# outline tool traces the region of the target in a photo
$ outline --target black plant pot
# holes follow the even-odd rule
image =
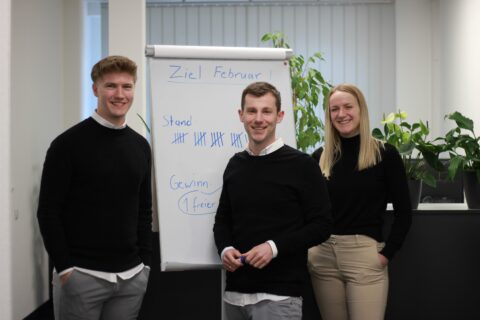
[[[413,180],[409,179],[408,182],[410,197],[411,205],[412,209],[417,209],[420,201],[422,188],[422,180]]]
[[[467,205],[469,209],[480,209],[480,183],[477,179],[475,171],[464,171],[464,191]]]

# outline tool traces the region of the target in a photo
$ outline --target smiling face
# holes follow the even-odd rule
[[[244,124],[245,129],[249,138],[249,149],[255,154],[259,154],[261,150],[262,150],[274,142],[276,138],[275,136],[276,124],[281,122],[284,115],[284,111],[278,111],[277,109],[275,96],[271,92],[259,97],[250,94],[246,94],[243,109],[239,110],[240,121]]]
[[[336,91],[330,96],[329,103],[329,110],[331,122],[334,128],[338,131],[339,135],[345,138],[352,137],[360,133],[360,109],[358,101],[352,94],[342,91]]]
[[[110,72],[112,73],[107,73],[93,83],[93,92],[98,99],[97,112],[101,117],[115,125],[119,126],[125,123],[126,115],[133,102],[135,82],[133,76],[126,72]]]

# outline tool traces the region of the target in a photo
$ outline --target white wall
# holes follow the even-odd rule
[[[81,21],[83,0],[51,0],[47,1],[27,0],[17,0],[12,3],[12,48],[11,67],[12,71],[11,150],[11,195],[13,218],[11,231],[12,251],[11,262],[13,266],[11,276],[14,286],[12,290],[13,308],[13,319],[20,319],[29,314],[48,299],[48,259],[44,249],[36,218],[40,178],[46,151],[52,139],[69,126],[79,121],[82,100],[80,79],[82,43],[82,26]]]
[[[443,37],[441,45],[441,49],[443,53],[441,67],[442,66],[440,87],[441,95],[441,107],[444,114],[459,111],[473,120],[476,126],[476,133],[480,135],[480,43],[479,39],[480,29],[480,1],[476,0],[460,0],[454,1],[440,0],[439,15],[442,22],[438,31]],[[453,123],[450,121],[444,124],[443,130],[450,129]]]
[[[440,136],[453,126],[453,122],[444,120],[444,115],[456,110],[473,119],[475,123],[480,123],[480,76],[480,43],[477,38],[480,33],[480,1],[476,0],[396,0],[395,5],[396,31],[396,100],[397,108],[407,111],[410,120],[414,121],[421,119],[430,123],[432,137]],[[477,124],[476,133],[480,132]]]
[[[11,224],[10,175],[10,156],[9,152],[11,143],[10,138],[11,85],[10,81],[11,33],[11,0],[2,0],[0,3],[0,115],[0,217],[0,311],[0,319],[12,319],[12,283],[11,274],[12,266],[10,258],[12,253]]]
[[[397,0],[395,3],[396,39],[396,67],[395,71],[396,81],[396,101],[395,110],[402,110],[407,112],[409,121],[416,121],[420,120],[428,121],[432,125],[432,101],[433,91],[432,74],[433,70],[432,57],[432,0]]]
[[[84,90],[88,89],[91,90],[91,81],[89,77],[85,83],[82,75],[85,67],[83,63],[84,41],[84,25],[83,23],[86,11],[86,4],[84,0],[53,0],[63,4],[63,8],[59,11],[61,15],[59,23],[62,23],[62,32],[59,39],[51,38],[55,41],[59,41],[59,45],[62,50],[61,60],[62,62],[60,70],[63,80],[63,90],[61,93],[63,101],[63,124],[62,129],[66,129],[77,123],[83,119],[82,109],[85,102],[83,95]]]
[[[40,178],[46,149],[51,140],[63,127],[63,103],[64,81],[62,72],[63,68],[63,48],[62,32],[63,26],[62,0],[39,1],[33,0],[17,0],[12,2],[12,74],[11,147],[12,205],[13,214],[12,233],[12,280],[14,284],[12,295],[13,303],[13,319],[22,319],[48,298],[47,270],[48,260],[44,251],[36,217]]]

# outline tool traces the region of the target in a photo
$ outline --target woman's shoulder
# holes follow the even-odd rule
[[[323,147],[321,147],[319,148],[312,153],[312,157],[318,162],[320,159],[321,155],[323,151]]]
[[[383,148],[381,148],[385,154],[385,155],[390,156],[394,156],[399,154],[398,149],[396,147],[389,143],[383,143]]]
[[[383,143],[383,148],[381,148],[382,158],[382,159],[387,161],[388,162],[396,162],[401,161],[401,157],[399,152],[397,148],[391,144],[389,143]]]

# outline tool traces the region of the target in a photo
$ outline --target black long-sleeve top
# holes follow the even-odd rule
[[[231,158],[224,173],[223,187],[214,225],[214,237],[219,254],[225,247],[232,246],[244,253],[259,244],[272,240],[277,245],[278,255],[264,269],[257,269],[246,265],[233,272],[227,272],[226,291],[233,291],[245,293],[268,293],[287,296],[301,296],[302,287],[307,274],[306,267],[308,248],[323,242],[330,236],[331,222],[330,205],[324,179],[312,157],[285,145],[278,150],[264,156],[251,156],[246,151],[238,153]]]
[[[88,118],[63,133],[52,142],[47,154],[43,169],[37,217],[45,246],[58,272],[74,266],[103,272],[122,272],[143,263],[149,266],[151,258],[151,153],[148,142],[144,138],[129,127],[117,130],[102,126],[92,118]]]
[[[360,144],[360,136],[349,138],[341,138],[341,158],[333,165],[330,178],[326,181],[330,197],[334,222],[333,234],[342,235],[362,234],[375,239],[380,242],[384,241],[382,229],[387,202],[392,202],[395,218],[390,233],[386,239],[386,245],[381,252],[387,259],[392,259],[396,251],[400,248],[411,225],[411,206],[407,180],[403,163],[401,158],[395,147],[387,143],[381,150],[381,161],[375,166],[359,171],[357,167]],[[318,162],[321,156],[322,148],[314,152],[313,156]]]

